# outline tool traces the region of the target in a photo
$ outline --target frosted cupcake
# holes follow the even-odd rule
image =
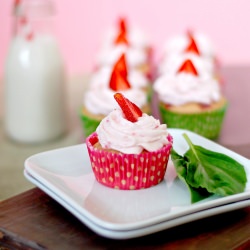
[[[163,180],[167,167],[170,151],[172,147],[172,138],[167,129],[166,124],[160,124],[160,121],[142,112],[138,106],[131,102],[120,93],[116,93],[115,98],[119,105],[102,120],[96,131],[86,139],[86,143],[90,157],[91,165],[97,181],[106,186],[117,189],[130,190],[148,188],[158,184]]]
[[[195,33],[187,32],[186,36],[174,37],[168,41],[164,53],[158,69],[158,74],[171,73],[175,73],[180,67],[184,60],[190,59],[193,63],[200,76],[201,75],[208,74],[217,78],[217,79],[221,79],[218,70],[219,70],[216,61],[215,53],[211,43],[205,36],[199,33]]]
[[[179,128],[191,130],[207,138],[214,139],[219,136],[223,121],[227,106],[227,101],[221,92],[221,87],[219,83],[215,78],[208,75],[204,76],[200,76],[197,71],[191,60],[187,59],[181,66],[175,74],[165,74],[159,77],[155,82],[153,88],[156,93],[157,93],[159,102],[159,108],[162,120],[172,128]]]
[[[124,52],[126,56],[127,60],[129,69],[134,69],[138,70],[146,75],[151,80],[152,71],[152,49],[149,45],[148,39],[146,37],[140,30],[136,29],[129,29],[126,24],[125,19],[120,19],[119,25],[114,29],[110,30],[105,37],[101,46],[101,48],[97,55],[96,60],[96,69],[105,66],[112,66]]]
[[[178,54],[182,54],[188,50],[190,51],[193,50],[194,52],[198,50],[199,55],[205,59],[209,60],[216,61],[217,55],[216,56],[214,45],[210,39],[203,33],[199,32],[195,32],[188,30],[186,33],[174,36],[173,36],[167,40],[166,44],[165,44],[163,53],[165,57],[167,57],[174,54],[176,55]]]
[[[134,74],[133,76],[121,65],[124,65],[119,63],[115,65],[112,71],[107,68],[100,70],[99,73],[94,75],[92,81],[90,82],[88,90],[85,93],[83,99],[83,104],[80,111],[80,116],[85,137],[95,131],[100,122],[108,113],[112,111],[117,104],[112,96],[118,91],[124,93],[128,98],[134,102],[146,113],[150,113],[151,111],[149,100],[148,89],[147,82],[142,80],[138,75]]]

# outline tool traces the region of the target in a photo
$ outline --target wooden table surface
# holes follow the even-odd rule
[[[113,240],[102,237],[93,232],[78,220],[65,209],[42,191],[36,188],[11,198],[0,203],[0,242],[1,250],[6,249],[51,249],[55,250],[94,249],[173,249],[221,249],[238,249],[245,250],[250,249],[250,207],[245,208],[203,219],[162,231],[161,232],[138,238],[126,240]]]
[[[240,209],[195,221],[156,233],[138,238],[126,240],[113,240],[102,237],[93,232],[55,201],[38,188],[35,188],[0,202],[0,250],[13,249],[58,249],[62,250],[75,249],[179,249],[218,249],[222,250],[235,249],[250,249],[250,207]],[[250,72],[249,67],[230,70],[226,70],[228,84],[226,88],[227,97],[229,98],[230,104],[225,123],[219,142],[224,145],[242,155],[250,159],[250,136],[249,129],[250,119],[248,114],[250,105],[250,98],[248,98],[250,91]]]

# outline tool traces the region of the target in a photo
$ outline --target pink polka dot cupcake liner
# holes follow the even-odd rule
[[[156,185],[160,183],[164,178],[169,158],[171,147],[172,149],[172,136],[168,135],[169,144],[154,152],[146,152],[139,154],[126,154],[120,153],[110,152],[95,148],[94,145],[98,141],[98,137],[96,133],[92,133],[86,140],[86,144],[90,158],[91,166],[96,179],[98,182],[108,187],[117,189],[126,190],[135,190],[148,188]]]

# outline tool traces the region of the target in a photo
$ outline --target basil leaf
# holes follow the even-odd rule
[[[212,151],[200,146],[192,144],[192,143],[186,134],[182,134],[190,147],[188,151],[182,156],[178,155],[173,149],[171,152],[171,157],[177,172],[178,177],[185,182],[189,189],[192,203],[198,201],[211,195],[212,194],[216,194],[221,196],[225,196],[243,192],[245,189],[247,179],[245,170],[243,166],[235,160],[224,154]]]
[[[209,197],[211,195],[212,195],[211,193],[207,192],[207,190],[203,188],[195,188],[190,185],[186,182],[187,170],[185,157],[178,155],[174,149],[172,149],[171,154],[171,158],[174,164],[177,174],[178,178],[183,182],[185,183],[190,193],[191,197],[191,203],[194,203]]]

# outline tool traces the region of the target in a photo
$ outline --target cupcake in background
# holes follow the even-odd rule
[[[186,33],[175,36],[173,36],[167,40],[167,41],[164,47],[163,52],[164,57],[168,57],[173,54],[175,54],[175,55],[184,53],[188,50],[189,51],[193,50],[195,52],[199,51],[199,54],[202,58],[216,62],[217,60],[217,54],[216,56],[214,45],[208,37],[203,33],[195,31],[188,30]]]
[[[176,72],[183,62],[185,60],[190,59],[193,63],[200,74],[207,74],[211,75],[215,77],[220,81],[221,77],[219,73],[220,68],[218,63],[218,59],[215,53],[215,50],[211,41],[205,35],[201,33],[188,31],[185,35],[175,36],[169,39],[165,45],[161,61],[158,70],[158,75],[166,73],[171,73]]]
[[[132,27],[128,27],[126,20],[122,17],[119,21],[118,25],[109,30],[104,37],[101,43],[101,47],[96,57],[96,68],[113,65],[123,53],[126,55],[127,60],[129,69],[135,69],[140,71],[146,75],[150,79],[152,79],[152,74],[153,56],[152,47],[147,36],[143,33],[140,29]]]
[[[94,133],[87,137],[86,142],[90,158],[91,164],[96,180],[107,187],[125,190],[132,190],[148,188],[158,184],[164,179],[171,148],[172,148],[172,136],[168,133],[166,124],[160,124],[160,121],[142,112],[140,108],[120,93],[116,93],[114,96],[118,104],[101,122]]]
[[[181,128],[190,130],[210,139],[215,139],[219,136],[227,106],[227,101],[221,92],[221,85],[214,76],[207,74],[200,74],[194,65],[191,59],[186,59],[176,72],[172,74],[165,73],[157,78],[153,86],[153,88],[158,98],[158,105],[162,120],[164,122],[171,128]]]
[[[159,66],[159,75],[166,73],[169,74],[175,74],[178,69],[180,68],[184,61],[189,60],[191,60],[199,74],[204,76],[208,74],[208,75],[217,77],[215,76],[219,73],[217,73],[217,70],[213,60],[212,60],[202,57],[194,39],[190,37],[190,42],[187,47],[183,52],[184,53],[176,53],[178,54],[171,53],[167,56],[164,57]]]
[[[126,67],[125,61],[125,57],[126,56],[122,55],[112,69],[110,67],[102,68],[95,72],[94,73],[86,91],[84,94],[82,106],[80,110],[80,117],[82,124],[84,135],[86,137],[95,131],[101,120],[117,105],[113,97],[114,93],[118,91],[125,94],[131,100],[137,105],[146,113],[150,113],[151,109],[149,101],[148,87],[148,83],[146,78],[141,74],[134,72],[130,73],[130,72]]]

